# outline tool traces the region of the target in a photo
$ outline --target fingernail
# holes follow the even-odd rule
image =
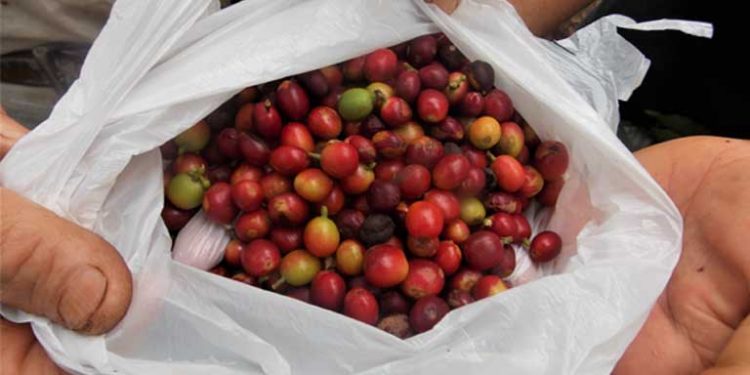
[[[58,305],[58,313],[63,324],[70,329],[81,331],[88,331],[95,325],[94,318],[104,298],[107,288],[107,280],[103,273],[97,268],[91,266],[85,265],[74,271],[66,280]]]

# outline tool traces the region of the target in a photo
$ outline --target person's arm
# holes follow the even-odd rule
[[[559,30],[560,26],[569,20],[594,1],[592,0],[508,0],[515,8],[530,30],[536,35],[540,37],[548,37],[555,34]]]
[[[530,30],[536,35],[542,37],[547,37],[556,33],[560,26],[570,19],[587,6],[594,2],[594,0],[508,0],[515,8]],[[447,13],[452,13],[458,6],[461,0],[426,0],[427,2],[435,4]]]

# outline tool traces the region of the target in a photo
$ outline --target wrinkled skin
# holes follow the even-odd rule
[[[711,137],[690,137],[650,147],[636,153],[638,159],[666,191],[679,209],[684,221],[683,251],[669,283],[652,310],[647,321],[616,367],[614,375],[643,374],[643,364],[648,362],[649,374],[695,374],[704,371],[711,375],[745,373],[750,370],[750,290],[750,254],[747,247],[748,234],[750,230],[750,142]]]
[[[98,236],[64,219],[9,190],[0,188],[0,301],[4,305],[46,317],[55,322],[84,334],[101,334],[113,328],[125,314],[131,298],[131,277],[125,263],[114,248]],[[0,317],[0,374],[60,374],[64,373],[49,358],[43,348],[36,340],[28,324],[14,324]],[[0,111],[0,159],[27,130]]]

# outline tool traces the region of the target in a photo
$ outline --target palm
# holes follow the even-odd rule
[[[650,314],[646,323],[615,369],[615,374],[642,374],[646,367],[649,374],[693,374],[712,366],[748,312],[750,305],[750,256],[745,239],[750,239],[750,142],[706,137],[696,137],[670,142],[637,152],[636,157],[668,193],[679,209],[684,219],[683,251],[670,281]]]

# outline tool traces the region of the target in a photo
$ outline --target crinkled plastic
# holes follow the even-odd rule
[[[452,17],[421,1],[351,0],[248,0],[209,16],[209,3],[199,0],[119,0],[87,59],[80,78],[55,108],[49,119],[17,144],[0,165],[0,183],[102,235],[122,253],[135,277],[134,301],[122,323],[105,336],[83,337],[36,316],[5,308],[2,315],[15,321],[27,321],[52,358],[70,372],[86,374],[293,374],[412,374],[417,373],[608,374],[637,332],[666,283],[677,260],[681,243],[681,217],[671,201],[609,129],[603,117],[565,80],[539,40],[532,36],[509,4],[496,0],[464,0]],[[544,209],[533,216],[534,225],[559,231],[565,243],[560,259],[541,268],[526,266],[514,276],[517,288],[451,312],[434,329],[404,341],[353,319],[180,264],[170,258],[170,238],[160,218],[163,190],[159,145],[195,123],[242,88],[318,68],[438,30],[445,32],[469,58],[490,61],[497,74],[496,84],[509,93],[517,108],[544,139],[557,139],[568,145],[572,163],[554,215]]]
[[[204,214],[203,210],[199,210],[179,232],[174,241],[174,245],[172,249],[172,259],[178,262],[203,270],[208,270],[220,263],[223,258],[225,249],[230,240],[230,232],[223,226],[210,221]]]

